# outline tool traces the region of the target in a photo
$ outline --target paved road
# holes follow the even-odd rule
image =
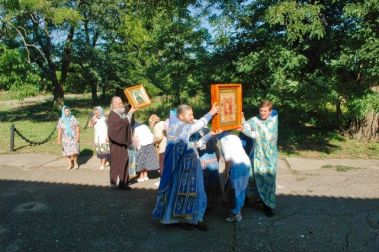
[[[155,200],[155,190],[154,183],[157,179],[132,185],[133,191],[121,191],[108,188],[108,171],[99,171],[96,159],[83,158],[81,169],[74,171],[65,170],[65,160],[52,156],[28,154],[30,155],[0,155],[0,251],[128,251],[132,250],[137,251],[379,251],[379,160],[317,160],[290,158],[280,161],[277,185],[278,199],[277,214],[272,218],[266,218],[261,209],[247,206],[243,209],[243,219],[241,223],[232,224],[224,222],[225,210],[218,206],[205,216],[211,228],[207,233],[197,230],[188,231],[173,227],[166,227],[151,220],[151,213]]]

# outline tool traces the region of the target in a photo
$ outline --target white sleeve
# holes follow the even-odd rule
[[[190,135],[191,135],[196,132],[205,127],[207,124],[212,118],[212,115],[209,111],[207,114],[198,120],[192,125],[191,124]]]

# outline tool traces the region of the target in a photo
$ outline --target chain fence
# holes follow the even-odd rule
[[[56,123],[51,124],[43,126],[39,128],[31,127],[28,125],[24,125],[21,123],[18,127],[13,123],[8,126],[8,130],[4,130],[5,128],[3,127],[0,133],[0,153],[13,152],[24,148],[28,146],[32,147],[39,146],[46,146],[44,147],[38,148],[39,151],[50,152],[56,149],[57,142],[52,140],[56,139],[57,130]],[[80,135],[81,141],[81,145],[86,147],[91,146],[92,148],[93,142],[92,131],[87,131],[88,122],[91,118],[88,118],[86,124],[81,128],[85,131],[81,131]],[[42,136],[46,136],[45,137],[41,139]],[[47,130],[51,127],[50,131]]]
[[[34,146],[41,145],[45,144],[51,140],[54,135],[56,131],[56,127],[55,124],[53,128],[50,132],[44,139],[38,141],[30,139],[30,137],[27,137],[25,133],[21,133],[19,129],[18,130],[12,122],[10,129],[10,136],[9,147],[9,151],[14,151],[16,150],[15,145],[15,138],[16,134],[18,136],[25,142],[30,146]],[[43,130],[35,130],[31,132],[33,133],[40,132],[40,133],[44,132],[45,133],[47,131]]]
[[[15,133],[20,137],[26,142],[30,145],[34,146],[37,145],[41,145],[47,143],[51,139],[54,134],[56,130],[56,128],[55,126],[48,136],[44,139],[40,141],[35,141],[31,140],[26,137],[16,128],[14,128]]]

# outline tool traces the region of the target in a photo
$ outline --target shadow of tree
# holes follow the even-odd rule
[[[10,110],[4,111],[0,111],[0,121],[5,122],[12,122],[22,120],[28,120],[36,122],[46,122],[57,121],[61,115],[61,111],[53,110],[53,101],[43,101],[43,102],[21,106]],[[72,112],[75,116],[85,116],[89,114],[87,113],[93,109],[92,100],[88,98],[87,99],[83,98],[78,99],[72,98],[65,98],[65,104],[71,108]],[[110,104],[99,104],[104,106],[108,106]]]
[[[340,149],[340,147],[331,143],[332,140],[344,140],[336,132],[313,127],[306,127],[299,121],[303,120],[294,116],[292,112],[279,114],[280,119],[279,124],[279,147],[281,151],[287,154],[295,154],[301,151],[315,151],[327,154]],[[59,111],[53,111],[53,101],[45,101],[37,104],[30,104],[7,111],[0,111],[0,121],[5,122],[14,122],[20,120],[29,120],[35,122],[56,122],[61,115]],[[170,109],[174,107],[172,103],[161,100],[157,101],[150,106],[136,113],[136,120],[141,123],[146,123],[149,116],[154,113],[164,120],[168,118]],[[67,98],[64,103],[71,108],[73,114],[77,117],[87,117],[93,107],[91,98],[82,98],[78,99],[72,98]],[[210,108],[209,104],[189,104],[193,106],[195,118],[199,118],[208,112]],[[250,118],[257,109],[250,106],[244,106],[245,117]],[[99,104],[106,108],[109,103]],[[87,127],[84,124],[84,129]]]
[[[279,137],[278,141],[279,149],[283,152],[287,154],[295,154],[301,151],[315,151],[327,154],[340,149],[340,147],[334,144],[330,144],[332,140],[336,140],[343,141],[343,138],[336,133],[330,132],[315,128],[311,127],[298,126],[297,128],[286,127],[286,125],[279,125]]]
[[[131,191],[116,190],[108,187],[13,180],[0,180],[0,199],[2,203],[0,209],[1,226],[0,251],[25,250],[46,251],[153,251],[161,250],[176,251],[260,251],[264,248],[271,251],[343,251],[347,250],[378,251],[379,245],[377,238],[378,231],[379,203],[378,199],[367,199],[298,195],[278,195],[277,213],[272,219],[264,216],[262,209],[246,207],[242,209],[243,220],[239,223],[233,224],[225,222],[226,210],[220,206],[208,213],[205,218],[211,229],[205,233],[198,230],[188,231],[175,227],[165,227],[152,219],[151,214],[155,204],[156,191],[151,189],[135,188]]]

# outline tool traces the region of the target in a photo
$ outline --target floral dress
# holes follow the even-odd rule
[[[67,135],[66,126],[63,119],[61,117],[58,122],[57,128],[62,130],[62,152],[63,156],[69,156],[77,154],[79,154],[80,150],[79,145],[75,140],[77,132],[75,127],[79,127],[79,123],[77,119],[73,116],[71,116],[70,119],[70,124],[72,135],[71,137]]]
[[[103,117],[96,119],[96,122],[94,126],[95,132],[94,136],[94,140],[96,151],[97,157],[101,159],[105,159],[109,160],[110,150],[108,139],[108,134],[106,118],[103,115]]]

